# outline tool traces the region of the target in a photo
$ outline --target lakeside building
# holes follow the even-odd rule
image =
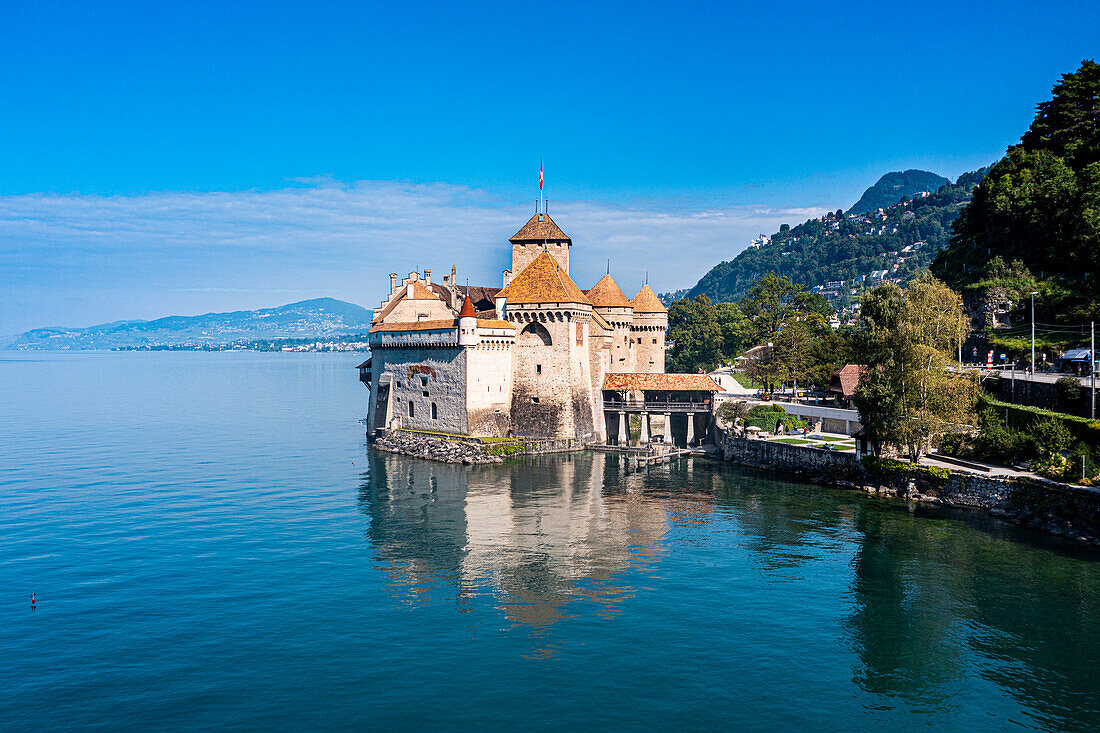
[[[474,436],[542,438],[621,443],[629,439],[629,417],[640,416],[642,441],[655,434],[672,441],[674,432],[689,443],[709,427],[710,386],[685,391],[685,375],[664,375],[667,310],[647,284],[629,299],[609,273],[586,291],[577,286],[568,273],[572,242],[544,210],[532,216],[509,241],[512,249],[511,267],[503,271],[501,287],[457,285],[455,266],[439,283],[432,280],[431,269],[402,278],[391,273],[389,294],[375,311],[369,333],[370,358],[360,365],[360,378],[369,388],[368,434],[404,428]],[[624,389],[625,382],[612,376],[650,374],[643,390]]]

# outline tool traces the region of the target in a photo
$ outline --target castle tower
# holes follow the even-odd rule
[[[459,314],[458,323],[458,338],[457,342],[460,347],[471,346],[477,346],[480,342],[476,313],[470,296],[466,295],[463,305]]]
[[[611,276],[607,274],[592,288],[586,294],[594,309],[611,327],[610,361],[606,369],[611,372],[625,373],[635,371],[635,345],[631,330],[634,318],[632,304]]]
[[[593,395],[589,347],[589,324],[594,314],[590,301],[569,277],[555,257],[548,252],[539,252],[498,295],[506,300],[506,319],[514,325],[517,332],[513,361],[513,383],[511,415],[516,435],[523,437],[573,437],[585,441],[603,439],[602,402],[598,407]],[[565,237],[563,250],[567,253],[568,241]]]
[[[516,276],[535,260],[538,255],[544,251],[550,253],[567,276],[569,272],[569,249],[572,245],[571,240],[545,212],[534,215],[510,240],[512,247],[512,262],[511,273]]]
[[[633,371],[640,373],[665,373],[665,337],[668,325],[667,310],[650,287],[646,283],[631,302],[633,307],[633,322],[631,326],[632,339],[635,343],[635,366]]]

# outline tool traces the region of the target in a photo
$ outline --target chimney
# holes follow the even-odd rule
[[[424,280],[426,285],[431,286],[431,269],[425,269],[424,274]]]
[[[392,296],[397,289],[397,285],[398,275],[395,273],[390,273],[390,295]]]

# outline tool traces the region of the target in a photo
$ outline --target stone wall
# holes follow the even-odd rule
[[[371,415],[375,414],[374,401],[379,393],[378,387],[383,375],[388,375],[390,381],[389,396],[392,418],[396,419],[402,427],[454,433],[466,433],[468,429],[466,402],[466,354],[464,349],[456,347],[430,347],[372,350],[372,370],[373,374]],[[386,428],[386,425],[372,425],[371,428]]]
[[[993,516],[1079,542],[1100,545],[1100,490],[1032,478],[984,476],[968,472],[923,468],[906,464],[879,474],[869,472],[854,454],[827,451],[803,446],[740,438],[717,429],[717,441],[724,459],[745,466],[782,472],[843,488],[856,489],[918,502],[986,511]]]
[[[631,339],[636,342],[634,357],[635,367],[633,371],[643,373],[665,373],[665,339],[667,328],[667,315],[654,313],[635,314],[631,332]]]
[[[513,345],[509,343],[484,342],[467,350],[467,376],[466,385],[469,434],[481,436],[507,437],[512,428],[510,414],[512,399]]]
[[[512,246],[512,263],[511,272],[516,276],[544,251],[548,252],[558,263],[565,272],[569,274],[569,254],[570,244],[562,241],[514,242]]]
[[[719,445],[724,460],[752,467],[773,469],[789,473],[823,475],[832,473],[848,477],[861,467],[855,454],[809,448],[792,444],[726,436],[719,432]]]

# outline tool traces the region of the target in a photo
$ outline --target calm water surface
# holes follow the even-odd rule
[[[368,394],[356,380],[356,355],[240,354],[0,354],[0,727],[13,730],[75,728],[334,728],[559,729],[572,726],[841,730],[887,726],[892,728],[1077,730],[1100,725],[1100,558],[979,516],[913,510],[896,503],[802,484],[699,460],[629,476],[613,457],[587,453],[530,460],[500,467],[459,468],[375,454],[364,447],[359,419]]]

